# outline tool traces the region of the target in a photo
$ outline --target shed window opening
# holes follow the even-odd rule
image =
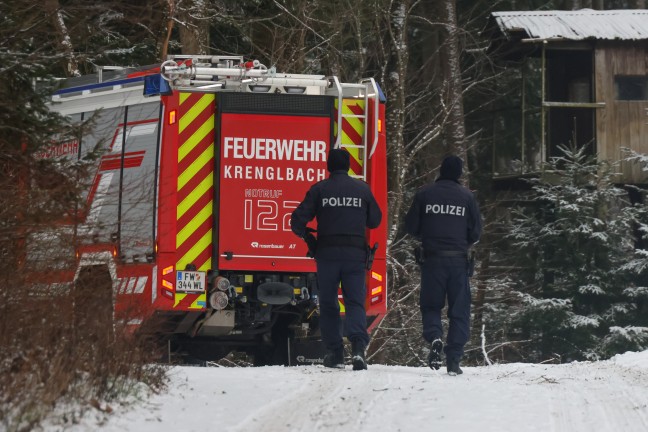
[[[648,76],[615,76],[615,82],[616,100],[633,101],[644,101],[648,100]]]

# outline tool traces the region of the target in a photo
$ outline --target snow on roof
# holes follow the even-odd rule
[[[506,35],[517,32],[523,31],[529,36],[525,38],[540,39],[552,39],[581,40],[585,39],[624,40],[639,40],[648,39],[648,10],[602,10],[583,9],[575,11],[564,11],[560,10],[544,11],[529,11],[495,12],[492,15],[500,29]]]

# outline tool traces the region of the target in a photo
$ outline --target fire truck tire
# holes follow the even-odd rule
[[[80,339],[99,347],[106,347],[114,338],[113,300],[112,279],[107,266],[103,265],[95,265],[81,268],[78,277],[75,281],[73,292],[73,304],[74,324],[76,333]]]
[[[289,365],[287,352],[288,346],[288,340],[286,337],[285,341],[275,344],[267,346],[260,346],[255,348],[253,354],[253,365],[258,366]]]
[[[216,362],[227,356],[231,351],[228,347],[215,343],[211,343],[204,341],[200,342],[183,343],[182,358],[182,364],[189,364],[198,365],[209,361],[212,362]]]
[[[263,335],[258,345],[253,352],[254,359],[253,366],[261,366],[280,365],[289,366],[289,356],[288,352],[289,342],[294,336],[292,330],[289,329],[290,320],[280,320],[273,326],[271,333]]]

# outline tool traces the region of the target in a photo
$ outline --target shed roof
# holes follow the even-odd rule
[[[648,10],[602,10],[583,9],[575,11],[564,11],[560,10],[544,11],[527,11],[493,12],[492,16],[501,32],[508,37],[525,31],[527,39],[554,39],[577,40],[592,39],[615,40],[643,40],[648,39]]]

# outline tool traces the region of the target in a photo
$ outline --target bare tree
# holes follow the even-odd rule
[[[444,127],[446,137],[445,152],[458,154],[463,160],[467,161],[467,150],[465,141],[466,137],[464,119],[462,84],[462,76],[460,64],[460,52],[459,29],[457,25],[456,0],[445,0],[439,7],[441,23],[444,27],[445,41],[442,46],[442,55],[444,67],[443,80],[444,86],[442,94],[443,99],[442,106],[447,113],[448,120]]]
[[[192,0],[177,0],[177,21],[179,25],[179,35],[183,54],[207,54],[209,49],[209,29],[208,10],[206,10],[202,1]]]
[[[97,331],[97,317],[112,316],[112,310],[87,306],[85,322],[78,320],[80,299],[74,296],[82,287],[86,294],[92,294],[98,286],[98,278],[89,278],[71,283],[76,267],[74,234],[68,223],[73,223],[80,194],[78,178],[84,171],[85,163],[75,158],[65,160],[43,157],[50,147],[77,138],[76,128],[49,110],[47,80],[48,74],[74,76],[83,63],[77,46],[87,46],[91,43],[75,45],[84,38],[84,30],[104,12],[82,3],[48,0],[45,4],[22,1],[1,3],[0,8],[3,24],[0,28],[0,201],[0,270],[11,283],[0,288],[0,430],[32,430],[53,405],[63,397],[85,400],[119,397],[128,392],[129,382],[149,378],[149,355],[153,350],[143,349],[138,338],[116,338],[122,327],[104,326],[99,331],[111,337],[101,337]],[[93,33],[98,43],[86,57],[97,58],[105,40]],[[112,301],[112,281],[103,279],[107,300]]]
[[[161,46],[161,58],[165,60],[169,52],[169,48],[173,35],[174,28],[176,28],[178,33],[182,54],[207,54],[209,50],[209,16],[210,8],[203,2],[192,0],[166,0],[166,31]]]
[[[405,131],[406,118],[408,109],[406,97],[407,93],[409,57],[408,30],[408,25],[411,13],[409,0],[393,2],[389,15],[388,25],[393,61],[393,71],[388,75],[386,84],[390,94],[390,109],[387,115],[387,122],[390,132],[388,151],[389,158],[392,162],[390,168],[390,187],[389,206],[392,210],[390,214],[388,237],[390,242],[396,237],[400,224],[400,220],[405,204],[405,196],[406,178],[408,174],[408,155],[406,154]]]
[[[65,69],[68,76],[81,76],[70,35],[64,20],[64,15],[58,0],[46,0],[44,3],[46,13],[49,15],[49,18],[56,32],[59,47],[64,54],[67,61],[67,66]]]

